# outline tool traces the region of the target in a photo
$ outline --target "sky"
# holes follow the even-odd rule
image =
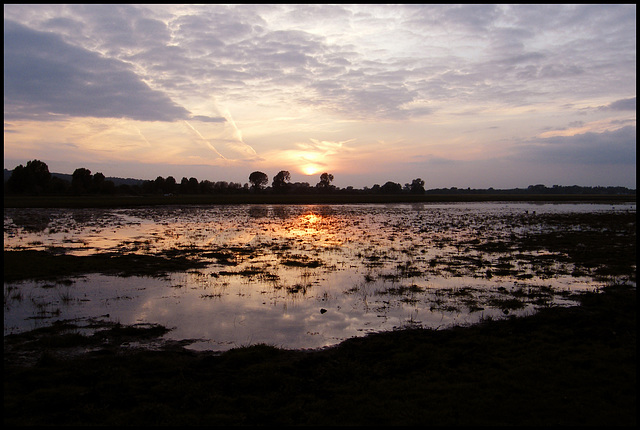
[[[181,5],[4,5],[4,167],[10,170],[35,158],[48,164],[50,172],[70,173],[81,167],[110,176],[143,179],[167,177],[246,183],[252,171],[265,172],[271,181],[280,170],[290,171],[292,182],[318,183],[323,172],[334,175],[333,186],[363,188],[392,181],[403,185],[421,177],[427,188],[519,188],[533,184],[636,187],[636,4],[539,5],[379,5],[375,4]]]

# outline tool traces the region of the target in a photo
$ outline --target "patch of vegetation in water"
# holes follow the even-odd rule
[[[631,211],[616,213],[594,213],[544,214],[518,218],[511,227],[534,226],[541,227],[522,234],[510,234],[508,238],[489,237],[484,240],[469,240],[462,243],[469,248],[489,255],[498,255],[498,260],[486,270],[487,276],[515,276],[523,279],[531,277],[532,273],[522,273],[515,263],[525,263],[532,267],[535,274],[543,277],[561,273],[568,274],[572,273],[597,276],[607,278],[632,275],[631,281],[635,282],[636,256],[636,213]],[[453,265],[447,270],[452,271],[462,262],[462,257],[452,257]],[[555,265],[553,271],[549,270],[549,265]]]
[[[55,254],[45,251],[30,250],[10,251],[4,250],[4,281],[9,282],[27,279],[54,279],[67,276],[78,276],[89,273],[101,273],[122,276],[160,276],[173,271],[183,271],[193,268],[205,267],[206,263],[199,259],[184,255],[174,255],[168,256],[161,254],[154,255],[138,254],[111,254],[107,253],[82,256]]]

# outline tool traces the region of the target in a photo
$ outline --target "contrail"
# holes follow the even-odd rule
[[[146,143],[148,147],[149,147],[153,146],[151,144],[146,137],[138,127],[134,127],[137,129],[139,135]]]
[[[185,124],[186,124],[203,140],[210,149],[214,151],[217,155],[226,160],[226,159],[209,141],[202,136],[200,132],[193,127],[190,123],[185,120],[184,119]]]
[[[244,146],[243,149],[249,149],[252,155],[258,156],[257,152],[251,146],[247,144],[243,141],[242,134],[238,127],[233,119],[229,110],[225,108],[225,114],[222,115],[227,119],[227,121],[233,128],[235,132],[235,137],[239,143],[240,143]]]

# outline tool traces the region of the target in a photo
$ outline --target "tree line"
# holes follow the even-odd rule
[[[520,188],[497,190],[492,188],[484,189],[458,188],[454,187],[425,190],[425,180],[417,178],[403,185],[392,181],[358,189],[350,186],[342,189],[333,185],[334,176],[326,172],[321,174],[318,182],[314,185],[304,182],[292,182],[289,171],[283,170],[274,175],[270,185],[268,175],[260,171],[253,171],[248,178],[248,183],[241,184],[236,182],[200,180],[193,177],[189,178],[183,177],[179,182],[172,176],[165,177],[159,176],[154,180],[131,180],[127,183],[116,183],[100,172],[93,174],[88,168],[77,168],[68,180],[49,172],[47,164],[39,160],[35,159],[13,169],[7,179],[7,172],[5,168],[5,181],[4,190],[6,194],[45,195],[135,195],[214,194],[254,193],[303,194],[321,193],[386,194],[410,193],[415,194],[608,194],[635,195],[635,191],[624,187],[603,187],[559,186],[531,185],[525,189]]]
[[[184,177],[179,182],[172,176],[165,177],[159,176],[154,180],[142,180],[135,184],[122,184],[116,185],[114,181],[107,179],[101,171],[94,174],[87,168],[79,168],[74,171],[69,181],[51,173],[46,163],[36,159],[16,167],[5,182],[5,193],[12,194],[45,195],[76,195],[99,194],[107,195],[122,194],[133,195],[156,194],[170,195],[175,194],[213,194],[236,193],[320,193],[357,191],[351,187],[341,190],[332,184],[335,176],[326,172],[321,174],[318,183],[313,186],[307,182],[291,182],[290,171],[282,170],[274,176],[270,185],[268,175],[260,171],[253,171],[248,178],[248,183],[243,184],[235,182],[200,180],[193,177],[188,178]],[[375,184],[371,190],[375,192],[386,192],[390,193],[402,191],[402,185],[388,182],[381,187]],[[424,193],[424,180],[416,179],[410,184],[405,184],[405,191]]]

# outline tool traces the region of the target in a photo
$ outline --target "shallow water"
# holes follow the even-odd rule
[[[445,327],[513,314],[532,313],[537,306],[570,303],[563,293],[600,287],[602,283],[585,276],[571,276],[571,268],[554,262],[543,269],[507,251],[484,253],[468,245],[490,239],[503,239],[547,228],[543,225],[523,221],[545,213],[584,213],[605,211],[634,210],[636,205],[510,203],[356,205],[262,205],[163,207],[127,209],[4,209],[4,249],[36,249],[84,255],[107,252],[153,254],[169,250],[192,253],[209,261],[207,268],[155,277],[123,277],[92,274],[58,281],[5,283],[4,335],[48,325],[57,320],[99,318],[124,324],[155,323],[172,328],[166,339],[193,339],[192,349],[222,350],[261,342],[287,348],[315,348],[332,345],[350,337],[407,326]],[[506,262],[512,269],[507,275],[492,276],[488,273]],[[509,300],[518,296],[521,306],[508,306]]]

